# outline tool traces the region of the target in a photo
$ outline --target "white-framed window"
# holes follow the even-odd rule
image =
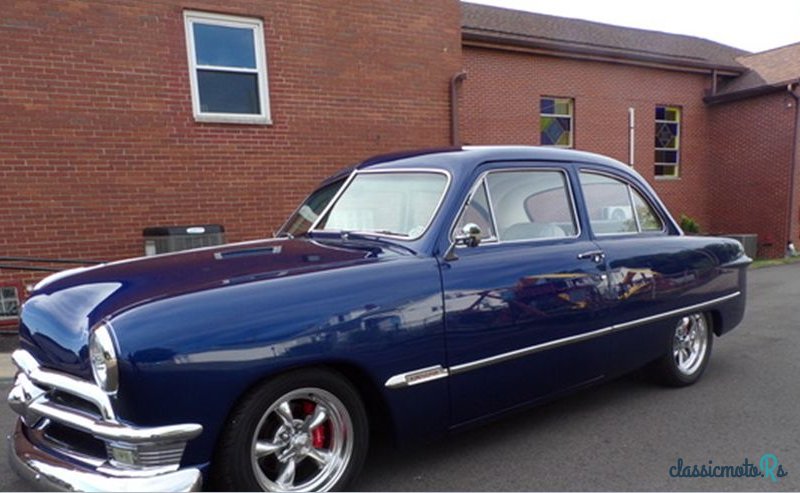
[[[20,306],[19,295],[16,287],[10,286],[0,286],[0,320],[14,319],[19,316],[19,308]]]
[[[263,22],[259,19],[185,10],[184,18],[194,120],[206,122],[265,124],[271,123],[267,77]]]

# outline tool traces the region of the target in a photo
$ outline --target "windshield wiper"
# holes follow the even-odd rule
[[[407,237],[407,235],[389,230],[380,230],[358,231],[353,231],[345,230],[340,232],[342,236],[349,236],[366,237],[373,238],[384,239],[384,235],[394,236],[399,237]]]
[[[337,234],[342,240],[363,240],[386,244],[403,249],[415,255],[416,255],[416,251],[405,245],[384,236],[382,235],[390,235],[402,236],[404,235],[386,230],[364,231],[340,230],[342,231],[330,231],[330,233]],[[329,232],[324,230],[323,230],[318,232]]]

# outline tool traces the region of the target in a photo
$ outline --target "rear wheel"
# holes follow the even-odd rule
[[[219,487],[232,490],[263,491],[332,491],[342,489],[359,471],[365,458],[368,441],[368,426],[364,407],[355,389],[342,377],[335,373],[317,370],[304,370],[281,376],[258,387],[237,407],[223,434],[215,460],[214,473]]]
[[[677,387],[690,385],[696,382],[702,375],[709,361],[713,340],[713,333],[707,316],[702,313],[695,313],[685,316],[678,320],[673,331],[669,349],[653,366],[654,375],[664,384]]]

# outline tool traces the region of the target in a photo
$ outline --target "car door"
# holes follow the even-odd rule
[[[495,165],[476,178],[469,203],[456,221],[455,232],[470,223],[481,227],[482,241],[477,247],[461,247],[454,250],[457,257],[442,264],[442,276],[446,322],[446,337],[450,382],[452,422],[456,425],[511,408],[591,381],[602,375],[602,364],[590,341],[580,341],[583,336],[602,327],[601,307],[607,286],[603,258],[597,247],[580,228],[569,173],[558,165]]]
[[[660,356],[669,342],[675,322],[674,318],[658,319],[665,314],[709,299],[718,265],[713,255],[704,252],[702,248],[687,248],[689,242],[671,229],[665,214],[636,183],[623,176],[592,169],[582,169],[579,173],[580,187],[586,214],[595,242],[604,252],[609,283],[607,310],[616,318],[614,323],[631,328],[618,331],[602,343],[614,345],[613,350],[620,355],[614,361],[618,367],[609,371],[623,372]]]

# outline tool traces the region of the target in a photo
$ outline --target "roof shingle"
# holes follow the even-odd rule
[[[524,45],[553,50],[600,55],[659,63],[666,63],[698,68],[720,69],[741,72],[745,70],[735,59],[750,52],[697,37],[609,25],[595,22],[526,12],[462,2],[462,34],[465,40],[481,40]]]
[[[754,54],[737,57],[737,62],[749,69],[747,73],[731,81],[720,89],[718,96],[726,96],[742,93],[750,93],[761,89],[778,88],[800,81],[800,43],[797,43]]]

